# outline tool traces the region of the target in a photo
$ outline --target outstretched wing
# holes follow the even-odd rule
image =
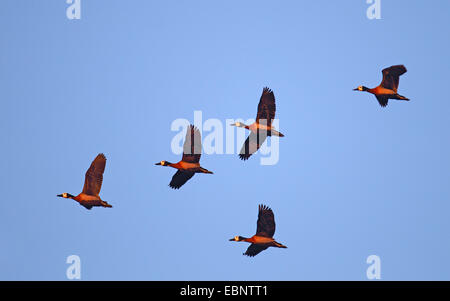
[[[388,103],[388,98],[386,97],[380,96],[376,96],[377,99],[379,103],[382,107],[386,107]]]
[[[242,160],[248,160],[251,155],[257,151],[267,138],[267,131],[263,130],[262,131],[258,130],[257,133],[252,132],[250,133],[241,149],[239,154],[239,158]]]
[[[85,175],[85,181],[82,193],[90,195],[97,196],[100,192],[102,184],[103,179],[103,175],[105,168],[106,162],[106,158],[104,154],[99,154],[93,161],[90,166]]]
[[[263,90],[258,106],[258,110],[256,119],[256,123],[260,123],[260,120],[262,120],[261,122],[268,126],[271,126],[271,122],[275,117],[276,107],[274,94],[272,90],[267,87],[266,86]]]
[[[174,175],[169,185],[170,187],[174,189],[178,189],[185,184],[188,180],[192,178],[194,174],[194,172],[184,171],[178,170]]]
[[[247,256],[251,257],[255,256],[264,250],[265,250],[269,247],[267,245],[253,244],[251,244],[243,255],[247,255]]]
[[[258,236],[262,236],[272,238],[275,232],[275,223],[273,211],[268,207],[264,205],[259,205],[259,210],[256,235]]]
[[[383,79],[380,85],[381,86],[385,88],[393,90],[395,92],[397,92],[398,87],[399,83],[399,77],[403,74],[407,72],[407,70],[404,65],[396,65],[384,69],[382,70],[383,78]]]
[[[192,163],[198,163],[200,159],[202,149],[201,136],[200,132],[195,126],[191,125],[187,128],[187,130],[185,142],[183,148],[183,152],[182,161]]]

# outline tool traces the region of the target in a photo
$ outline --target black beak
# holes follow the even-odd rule
[[[233,238],[231,239],[228,240],[230,241],[235,241],[235,239]]]
[[[57,197],[64,197],[62,196],[64,195],[61,194],[57,195]]]
[[[353,91],[358,91],[358,88],[354,88],[356,89],[353,89]]]
[[[159,162],[157,163],[154,164],[156,165],[161,165],[161,163]]]

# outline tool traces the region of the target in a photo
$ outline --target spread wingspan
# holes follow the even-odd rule
[[[85,182],[82,193],[94,196],[98,196],[100,192],[102,184],[103,178],[103,174],[105,169],[106,163],[106,158],[104,154],[99,154],[93,161],[90,166],[85,175]]]
[[[169,185],[170,187],[174,189],[178,189],[182,186],[190,179],[194,176],[194,172],[178,170],[174,175]]]
[[[380,105],[380,106],[385,107],[387,106],[388,102],[388,98],[384,96],[376,96],[377,99]]]
[[[403,74],[407,72],[406,66],[402,65],[396,65],[383,69],[382,71],[383,77],[382,81],[380,85],[381,86],[387,89],[394,90],[392,91],[397,92],[398,87],[399,83],[399,77]]]
[[[253,244],[251,244],[243,255],[247,255],[247,256],[251,257],[255,256],[261,252],[267,249],[268,247],[267,245]]]
[[[201,137],[200,131],[194,126],[190,125],[187,129],[186,137],[185,142],[183,148],[183,152],[182,161],[192,163],[198,163],[200,160],[202,148]]]
[[[262,236],[272,238],[275,232],[275,223],[273,211],[268,207],[264,205],[259,205],[259,210],[256,235],[258,236]]]
[[[269,126],[271,126],[271,122],[275,117],[276,107],[274,94],[272,90],[267,87],[266,86],[263,90],[258,106],[258,110],[256,120],[257,123],[263,123]]]
[[[251,155],[257,151],[267,138],[267,132],[258,130],[257,133],[251,132],[244,143],[240,151],[239,156],[241,160],[248,160]]]

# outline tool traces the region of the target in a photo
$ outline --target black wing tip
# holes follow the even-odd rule
[[[266,86],[263,88],[263,94],[268,94],[273,93],[273,90]]]
[[[383,68],[383,72],[390,71],[396,71],[399,76],[407,72],[407,68],[402,64],[398,65],[393,65],[384,69]]]
[[[200,143],[201,145],[201,135],[200,131],[195,125],[191,124],[187,127],[187,133],[185,134],[189,135],[189,131],[191,135],[194,134],[194,139],[195,139],[194,143]]]
[[[407,70],[405,66],[406,65],[401,64],[397,65],[394,65],[391,67],[401,69],[406,72]]]
[[[253,257],[257,256],[256,255],[252,254],[243,253],[244,256]]]
[[[181,186],[177,186],[169,184],[168,186],[175,190],[178,190],[182,185]]]
[[[106,160],[106,155],[105,157],[104,153],[99,153],[97,156],[97,158],[101,158],[105,160]]]
[[[191,124],[188,126],[188,130],[189,129],[192,131],[199,131],[199,130],[195,125]]]
[[[272,210],[269,206],[262,204],[261,204],[258,206],[260,212],[261,211],[272,211]]]
[[[249,159],[251,155],[243,154],[239,154],[239,158],[244,161],[245,161]]]

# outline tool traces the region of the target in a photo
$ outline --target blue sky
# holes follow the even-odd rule
[[[67,256],[80,255],[82,280],[366,280],[367,256],[374,254],[381,258],[381,277],[385,280],[450,280],[450,194],[449,189],[450,145],[448,137],[450,105],[445,90],[449,83],[450,43],[448,38],[450,2],[446,1],[382,1],[381,20],[368,20],[366,1],[140,1],[82,0],[80,21],[66,18],[66,1],[5,0],[0,7],[0,85],[2,146],[0,160],[2,199],[0,203],[0,280],[66,280]],[[201,164],[215,175],[197,175],[177,192],[167,186],[175,170],[153,166],[161,160],[177,161],[181,156],[172,154],[170,144],[175,133],[170,130],[171,121],[181,117],[193,121],[194,110],[202,110],[203,119],[254,118],[263,86],[274,89],[281,132],[279,164],[261,167],[258,153],[245,163],[235,155],[202,155]],[[115,207],[87,210],[70,200],[55,197],[65,191],[74,194],[81,192],[85,172],[96,155],[103,151],[108,159],[101,196]],[[261,202],[273,208],[277,225],[275,238],[289,249],[270,248],[252,259],[241,255],[248,245],[227,241],[235,235],[252,236],[256,231],[257,207]],[[410,102],[391,101],[387,108],[381,108],[372,95],[351,91],[360,84],[375,87],[381,80],[381,69],[396,64],[404,64],[409,70],[400,79],[399,93],[410,98]]]

